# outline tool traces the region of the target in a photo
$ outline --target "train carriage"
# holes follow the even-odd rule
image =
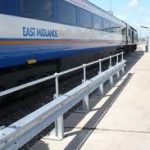
[[[0,70],[1,74],[0,79],[0,88],[3,89],[22,83],[33,76],[39,75],[43,76],[49,74],[91,61],[97,59],[102,55],[117,51],[126,50],[130,47],[131,50],[135,50],[136,46],[137,35],[136,30],[114,16],[85,0],[11,0],[0,0],[0,18],[1,22],[0,31]],[[12,81],[12,78],[17,79]]]

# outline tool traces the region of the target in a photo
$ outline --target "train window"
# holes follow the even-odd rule
[[[85,10],[81,9],[79,9],[78,14],[78,22],[79,26],[87,28],[91,28],[92,26],[92,17],[91,13]]]
[[[122,29],[121,26],[115,23],[113,23],[112,22],[111,27],[113,26],[113,32],[121,34],[122,33]]]
[[[112,22],[110,22],[110,32],[116,32],[116,24]]]
[[[98,16],[94,15],[94,29],[102,30],[103,28],[103,18]]]
[[[58,6],[58,13],[59,21],[63,23],[74,25],[76,25],[76,10],[75,6],[72,5],[64,1],[59,1]]]
[[[0,13],[7,13],[8,12],[8,8],[6,7],[8,7],[7,3],[9,3],[5,0],[0,0]]]
[[[111,22],[110,25],[110,32],[121,33],[122,31],[121,25],[120,27],[118,24],[117,24],[113,22]]]
[[[104,19],[104,26],[103,30],[106,32],[110,32],[110,21],[109,21],[106,19]]]
[[[123,29],[122,27],[122,35],[126,36],[126,33],[127,31],[125,26]]]
[[[38,19],[46,19],[52,16],[53,15],[52,6],[52,0],[22,0],[22,8],[23,14],[29,17],[35,18]]]

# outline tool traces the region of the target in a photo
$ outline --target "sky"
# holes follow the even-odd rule
[[[140,27],[141,25],[145,26],[150,27],[150,0],[88,0],[95,4],[104,9],[108,11],[110,10],[110,2],[112,3],[112,7],[111,7],[113,12],[115,16],[123,20],[131,25],[135,28],[140,32]],[[144,37],[147,33],[147,31],[146,29],[142,29],[142,34]]]

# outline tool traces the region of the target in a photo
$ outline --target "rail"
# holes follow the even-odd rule
[[[78,103],[82,101],[83,109],[87,113],[90,109],[89,100],[89,96],[94,90],[99,89],[102,95],[104,92],[104,83],[109,80],[112,87],[113,83],[113,79],[114,75],[117,75],[118,79],[120,76],[120,72],[124,72],[124,68],[126,62],[123,57],[123,53],[119,53],[119,54],[95,61],[91,63],[87,64],[59,73],[55,73],[54,75],[22,85],[8,90],[0,93],[2,97],[3,96],[7,95],[25,88],[38,84],[51,79],[55,79],[55,93],[56,99],[25,117],[4,129],[0,130],[0,150],[13,150],[11,149],[16,150],[20,148],[31,140],[54,122],[55,126],[54,130],[50,133],[50,138],[58,140],[62,139],[64,137],[64,133],[63,116],[64,114]],[[75,88],[66,93],[62,95],[60,95],[59,90],[59,76],[75,71],[81,69],[83,69],[83,83]],[[99,72],[96,76],[89,80],[86,79],[86,75],[87,67],[98,63],[99,65]],[[102,61],[106,60],[109,59],[110,61],[110,67],[106,71],[102,72]],[[113,58],[116,57],[116,63],[113,67],[112,65],[112,58]],[[121,56],[121,61],[119,61],[119,56]]]
[[[9,94],[11,94],[18,91],[25,89],[29,87],[34,86],[38,84],[42,83],[46,81],[51,80],[55,78],[55,83],[56,91],[55,89],[56,93],[55,94],[58,98],[59,92],[59,85],[58,81],[60,76],[73,72],[78,70],[83,69],[83,82],[87,81],[86,80],[86,69],[87,67],[92,65],[100,63],[99,64],[99,71],[101,74],[102,70],[102,64],[101,66],[102,61],[108,60],[109,58],[110,62],[110,68],[112,65],[112,58],[117,57],[117,64],[119,61],[119,59],[118,59],[121,54],[122,58],[123,61],[123,59],[123,52],[115,55],[114,55],[101,59],[98,60],[87,64],[84,64],[82,65],[69,70],[58,73],[56,73],[50,76],[46,77],[30,82],[16,87],[0,92],[0,97],[5,96]]]

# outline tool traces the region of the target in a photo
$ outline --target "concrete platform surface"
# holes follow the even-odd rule
[[[127,70],[129,70],[123,78],[109,91],[106,94],[100,101],[100,95],[97,93],[91,97],[91,101],[93,106],[88,114],[83,113],[72,113],[69,117],[65,119],[65,138],[61,141],[53,141],[46,137],[41,140],[34,145],[31,150],[69,150],[83,149],[82,150],[125,150],[150,150],[150,54],[139,51],[131,55],[128,61],[128,65]]]

